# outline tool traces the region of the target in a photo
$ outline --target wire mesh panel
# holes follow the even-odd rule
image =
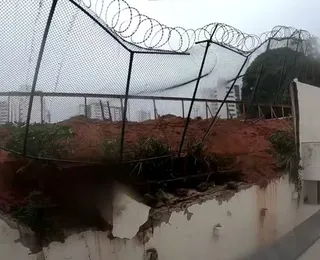
[[[12,0],[1,0],[0,7],[3,11],[0,20],[1,45],[0,84],[0,146],[27,155],[45,158],[89,160],[122,160],[122,148],[130,155],[130,146],[136,146],[137,135],[145,139],[152,138],[168,144],[173,151],[185,150],[192,139],[205,139],[216,122],[215,117],[222,119],[270,117],[283,117],[290,114],[290,108],[273,105],[279,100],[287,100],[285,84],[273,84],[274,96],[265,107],[257,104],[266,94],[258,87],[253,94],[258,75],[252,78],[250,82],[246,81],[245,105],[239,103],[242,85],[242,75],[259,55],[267,50],[287,47],[299,52],[306,51],[305,39],[311,38],[308,32],[286,27],[277,27],[259,37],[245,35],[238,30],[224,24],[211,24],[197,31],[166,27],[156,22],[160,29],[152,31],[148,25],[153,20],[131,8],[124,1],[113,2],[110,6],[99,0],[94,6],[85,1],[65,0],[38,0],[34,1]],[[213,42],[209,44],[205,41],[195,44],[197,40],[209,40],[210,35]],[[295,65],[295,57],[285,63]],[[247,61],[244,53],[249,55],[250,51],[254,51]],[[54,149],[43,144],[54,144]],[[248,41],[252,41],[252,47],[247,47]],[[140,37],[145,29],[144,39]],[[278,61],[285,64],[280,56]],[[227,102],[220,106],[223,99]]]
[[[234,87],[237,75],[239,76],[239,71],[243,69],[243,65],[247,59],[240,54],[232,51],[228,49],[213,43],[208,49],[208,53],[212,52],[215,53],[216,60],[214,62],[214,67],[207,77],[201,78],[196,94],[196,98],[202,98],[220,100],[224,100],[228,93],[227,101],[235,101],[240,99],[240,91],[236,92]],[[190,121],[190,125],[186,125],[188,127],[185,132],[185,136],[186,144],[182,139],[181,151],[185,151],[189,145],[188,145],[193,139],[193,142],[200,142],[212,125],[212,120],[198,121]],[[220,108],[221,102],[215,102],[215,104],[211,104],[212,109],[209,111],[214,110],[213,119],[217,113],[220,118],[228,119],[237,117],[237,109],[235,105],[230,103],[224,105]],[[195,112],[201,118],[209,118],[209,112],[205,105],[196,104],[196,101],[191,108],[191,117],[196,118]],[[214,61],[205,60],[205,66],[211,63]],[[199,130],[195,129],[201,129],[201,133]],[[197,128],[196,125],[200,126]],[[189,131],[189,126],[191,130]]]
[[[190,97],[189,93],[192,93],[192,87],[190,92],[189,87],[194,85],[194,80],[197,78],[204,50],[201,46],[196,46],[187,54],[182,55],[176,54],[135,54],[130,90],[130,95],[146,95],[171,96]],[[210,72],[211,68],[210,66],[204,68],[204,73]],[[180,86],[181,83],[187,83],[190,82],[189,84],[184,84]],[[174,93],[177,88],[178,92]],[[208,58],[212,58],[213,54]],[[185,91],[180,91],[181,88]]]
[[[112,139],[116,141],[110,149],[116,149],[120,151],[119,142],[121,131],[121,123],[114,127],[112,124],[105,124],[101,128],[97,122],[87,119],[98,119],[102,118],[100,99],[98,99],[78,95],[74,98],[63,98],[63,94],[84,93],[117,94],[124,95],[125,93],[128,72],[129,54],[112,36],[105,27],[99,25],[90,14],[80,9],[76,2],[65,0],[59,0],[56,6],[46,42],[37,83],[36,87],[36,91],[59,93],[62,98],[58,98],[53,96],[46,97],[46,103],[50,110],[51,123],[61,121],[67,115],[81,113],[84,117],[73,119],[77,121],[82,120],[86,128],[87,135],[91,137],[95,136],[96,140],[109,139],[108,134],[102,134],[101,131],[112,132],[113,134]],[[122,121],[123,111],[123,102],[121,103],[119,98],[116,103],[111,99],[102,103],[103,112],[107,119],[112,119],[110,122],[118,122]],[[94,160],[100,160],[102,156],[98,148],[93,148],[97,155],[87,152],[87,159]],[[85,159],[85,152],[80,155],[72,155],[72,157]],[[32,112],[39,110],[39,106],[35,105]],[[82,143],[87,143],[87,140],[82,140]],[[92,141],[92,145],[97,143]]]
[[[109,33],[107,29],[100,26],[87,14],[82,11],[69,0],[59,0],[57,4],[52,22],[50,28],[37,85],[37,90],[43,90],[51,92],[78,93],[101,93],[124,94],[128,70],[129,54],[123,47],[118,44]]]
[[[0,123],[1,141],[0,146],[18,153],[22,153],[24,140],[25,126],[30,98],[30,93],[41,42],[52,1],[48,0],[30,1],[14,0],[16,1],[5,1],[0,1],[0,8],[2,12],[0,19],[0,31],[1,37],[0,42],[1,50],[0,57],[1,61],[0,68],[0,92],[13,91],[22,92],[26,92],[26,95],[9,96],[2,96],[0,102]]]

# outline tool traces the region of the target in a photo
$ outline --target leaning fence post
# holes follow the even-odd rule
[[[157,115],[156,102],[154,98],[153,100],[154,114],[154,118],[157,119]]]
[[[213,115],[209,106],[207,106],[207,108],[211,116],[212,118],[213,116]]]
[[[44,122],[44,106],[43,101],[44,103],[43,96],[42,94],[40,97],[41,114],[41,124],[45,123]]]
[[[230,115],[228,103],[224,104],[226,105],[227,117],[227,119],[230,119]]]
[[[211,121],[211,122],[208,129],[202,139],[202,143],[206,139],[210,132],[212,128],[215,124],[217,120],[219,114],[221,110],[223,105],[226,101],[236,82],[236,80],[240,75],[247,62],[249,58],[249,56],[247,56],[242,65],[235,79],[231,85],[228,91],[225,96],[223,101],[220,105],[218,109],[215,114],[215,115]]]
[[[246,117],[245,117],[244,121],[246,121],[250,110],[252,105],[252,103],[254,99],[256,92],[257,91],[261,76],[262,73],[264,68],[264,65],[262,65],[260,69],[260,71],[257,79],[255,83],[255,84],[251,97],[247,111]]]
[[[111,111],[110,105],[108,100],[107,103],[107,104],[109,116],[109,120],[112,122],[113,121]]]
[[[271,106],[271,110],[273,114],[274,118],[277,118],[277,115],[274,110],[272,104]]]
[[[209,47],[210,47],[210,41],[208,40],[202,61],[198,76],[195,88],[193,94],[192,99],[188,113],[184,129],[181,140],[178,155],[178,157],[180,157],[183,147],[185,136],[189,125],[192,109],[197,92],[200,81],[202,74],[203,69],[207,55]]]
[[[242,104],[243,110],[243,118],[247,117],[246,116],[246,112],[245,103]]]
[[[120,162],[122,162],[123,158],[124,141],[125,129],[126,125],[126,121],[127,107],[128,99],[130,84],[131,77],[132,71],[132,67],[134,56],[134,52],[130,52],[130,57],[128,73],[126,87],[124,104],[124,108],[123,112],[122,123],[121,141],[120,148]],[[121,103],[122,105],[122,102]]]
[[[46,25],[44,31],[41,44],[39,51],[37,62],[35,69],[35,71],[32,85],[30,95],[29,104],[27,114],[26,125],[25,134],[22,153],[24,156],[26,153],[27,145],[28,141],[28,137],[30,124],[32,108],[33,104],[34,95],[40,68],[41,63],[47,38],[54,13],[57,3],[58,0],[52,0],[52,3],[50,11],[48,17]]]
[[[120,102],[121,112],[121,116],[123,119],[124,111],[123,104],[123,100],[124,99],[120,98]]]
[[[105,121],[105,117],[103,104],[101,100],[100,101],[100,106],[101,110],[102,120]]]
[[[87,103],[87,99],[88,98],[84,97],[84,101],[85,105],[84,104],[85,109],[84,113],[85,111],[85,118],[88,119],[88,110]]]
[[[205,108],[206,112],[205,110],[206,114],[206,119],[208,119],[208,105],[206,101],[205,104]]]
[[[184,100],[181,100],[182,104],[182,115],[184,119],[185,117],[184,104]]]

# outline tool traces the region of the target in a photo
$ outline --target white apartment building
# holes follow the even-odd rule
[[[6,124],[7,123],[9,119],[9,115],[8,102],[6,101],[0,101],[0,125]]]
[[[122,119],[121,106],[118,105],[120,104],[119,100],[115,101],[115,100],[102,101],[102,108],[100,101],[88,99],[87,110],[87,114],[88,118],[92,119],[96,119],[103,120],[103,113],[106,120],[107,119],[112,119],[112,121],[121,121]],[[78,114],[81,115],[85,115],[85,104],[80,104]],[[109,112],[109,108],[110,107],[111,118],[110,117]],[[109,102],[109,107],[107,106]]]
[[[224,80],[220,79],[219,81],[218,79],[217,86],[213,90],[212,98],[214,99],[223,100],[228,92],[231,86],[231,84],[227,84]],[[234,103],[225,103],[222,107],[220,111],[218,116],[221,118],[235,118],[238,116],[238,112],[239,112],[236,104]],[[233,87],[228,96],[227,101],[233,101],[240,100],[240,90],[239,85],[237,88]],[[217,112],[221,104],[221,103],[216,102],[210,105],[209,107],[214,111],[210,111],[214,114]]]
[[[29,106],[30,96],[14,96],[9,99],[10,106],[9,104],[10,112],[9,110],[10,116],[10,122],[19,122],[21,123],[26,122],[27,118],[28,110]],[[45,97],[42,98],[38,96],[34,96],[31,114],[30,123],[41,123],[41,116],[44,123],[50,123],[50,114]],[[19,89],[20,92],[31,92],[31,86],[21,86]]]
[[[144,121],[152,119],[151,118],[151,113],[148,111],[143,110],[139,110],[138,112],[137,110],[138,117],[138,121],[140,122]]]

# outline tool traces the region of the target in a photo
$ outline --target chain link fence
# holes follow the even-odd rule
[[[265,104],[257,103],[253,94],[250,100],[241,100],[242,76],[258,55],[271,49],[286,46],[303,51],[302,43],[309,37],[307,32],[285,27],[276,27],[270,32],[257,36],[245,34],[234,28],[223,24],[212,24],[198,30],[166,27],[146,16],[141,20],[135,9],[116,8],[113,0],[112,5],[100,5],[97,12],[90,3],[70,0],[40,0],[34,1],[12,0],[0,0],[0,8],[3,13],[0,19],[1,40],[0,89],[0,148],[22,155],[36,158],[73,161],[89,161],[124,162],[152,157],[152,153],[143,156],[136,152],[138,147],[154,140],[166,143],[177,156],[181,156],[190,146],[206,140],[218,119],[239,120],[284,117],[290,115],[290,105],[272,102]],[[127,5],[125,1],[118,0],[119,5]],[[103,21],[103,13],[109,14]],[[128,16],[122,21],[125,12]],[[253,87],[259,89],[258,83]]]

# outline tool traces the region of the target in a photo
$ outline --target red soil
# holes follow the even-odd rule
[[[291,121],[278,119],[261,120],[254,124],[249,122],[245,123],[237,120],[221,120],[215,125],[205,141],[205,147],[208,152],[223,156],[231,157],[235,158],[236,162],[235,167],[243,172],[245,181],[256,183],[261,181],[261,179],[270,179],[277,176],[276,167],[276,161],[274,157],[270,152],[270,143],[268,139],[275,131],[283,129],[289,129],[291,126]],[[73,151],[73,159],[86,159],[101,155],[101,144],[104,139],[113,140],[120,137],[122,123],[98,122],[87,122],[81,118],[76,118],[62,123],[71,126],[75,133],[75,138],[71,144]],[[127,123],[125,135],[126,152],[130,151],[130,147],[134,146],[140,138],[153,137],[166,140],[172,149],[177,152],[178,151],[185,123],[184,119],[176,117],[170,117],[138,123],[131,122]],[[195,120],[190,122],[186,137],[184,149],[189,141],[200,141],[207,131],[210,121],[208,120]]]
[[[287,129],[291,127],[291,121],[278,119],[261,120],[254,124],[248,122],[246,123],[236,120],[219,120],[210,133],[205,141],[205,147],[208,152],[234,159],[235,161],[234,168],[240,170],[243,174],[243,180],[252,183],[260,183],[278,176],[276,168],[276,159],[270,152],[270,143],[268,139],[276,130]],[[87,121],[82,117],[78,117],[62,122],[61,124],[71,126],[76,137],[70,141],[70,157],[64,159],[83,160],[95,160],[102,155],[101,146],[104,140],[114,140],[120,138],[122,126],[121,122],[116,123],[96,121]],[[153,137],[166,140],[172,149],[177,152],[181,141],[181,138],[185,124],[185,120],[177,117],[170,117],[147,121],[140,123],[128,122],[126,126],[125,138],[126,152],[130,152],[130,147],[134,146],[140,138]],[[186,148],[189,141],[200,141],[206,132],[210,123],[210,120],[195,119],[190,121],[184,148]],[[0,168],[1,174],[4,174],[3,168],[3,163],[13,159],[4,152],[0,152]]]

